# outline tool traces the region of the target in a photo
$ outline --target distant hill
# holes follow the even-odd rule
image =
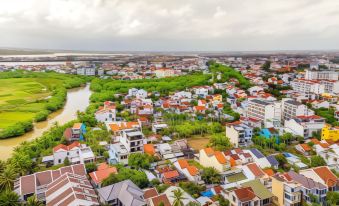
[[[41,50],[36,50],[20,49],[6,49],[0,48],[0,55],[30,55],[47,54],[53,54],[54,52],[45,51]]]

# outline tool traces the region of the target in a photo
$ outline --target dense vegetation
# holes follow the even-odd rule
[[[87,81],[87,77],[83,77],[72,75],[68,75],[51,72],[44,73],[21,71],[17,71],[0,73],[0,96],[2,97],[0,103],[0,138],[7,138],[21,135],[33,128],[32,121],[41,121],[46,120],[49,114],[63,107],[67,96],[67,89],[80,86]]]
[[[247,79],[239,72],[230,67],[225,66],[220,64],[219,64],[214,63],[210,64],[210,69],[212,73],[214,73],[215,78],[219,72],[221,75],[221,79],[216,82],[224,82],[228,81],[232,78],[237,79],[239,83],[236,85],[243,89],[248,89],[251,85],[250,81]]]
[[[334,115],[335,109],[333,108],[328,108],[330,109],[324,108],[320,108],[318,109],[314,109],[316,115],[318,115],[326,119],[326,122],[335,126],[339,126],[339,122],[335,119]]]

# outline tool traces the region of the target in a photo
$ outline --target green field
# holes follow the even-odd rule
[[[45,109],[46,98],[52,94],[49,88],[54,85],[60,84],[61,80],[49,78],[44,79],[38,78],[10,78],[8,79],[0,79],[0,130],[21,121],[26,121],[30,120],[34,118],[36,113],[44,109]]]

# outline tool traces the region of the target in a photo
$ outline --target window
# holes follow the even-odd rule
[[[236,202],[236,199],[234,195],[233,198],[233,202]]]
[[[59,158],[58,163],[61,163],[61,159],[60,160]]]

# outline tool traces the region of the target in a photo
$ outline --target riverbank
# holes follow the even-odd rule
[[[69,89],[67,92],[67,99],[63,109],[58,110],[55,112],[51,113],[46,121],[39,122],[34,124],[34,129],[31,131],[21,136],[5,139],[0,139],[0,160],[8,159],[11,155],[14,148],[18,146],[23,142],[32,140],[41,136],[44,132],[49,130],[56,122],[61,125],[66,123],[77,118],[77,111],[85,111],[89,103],[89,98],[91,94],[90,87],[89,83],[84,87]]]

